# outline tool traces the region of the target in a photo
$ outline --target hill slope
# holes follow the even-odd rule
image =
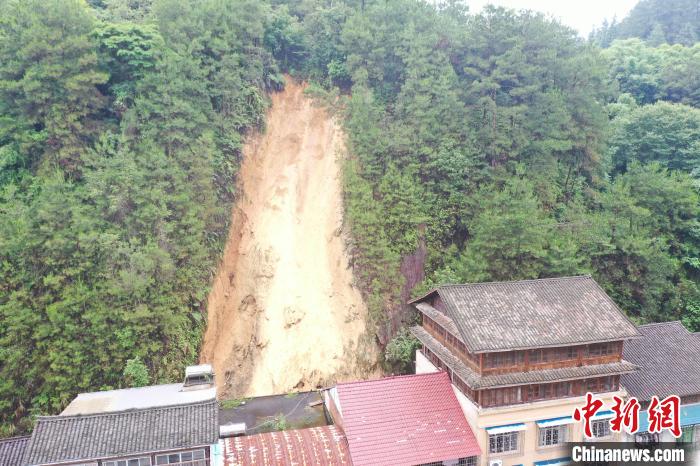
[[[219,388],[236,396],[263,395],[293,389],[309,388],[340,378],[363,377],[365,364],[355,358],[357,353],[371,356],[372,351],[356,351],[362,344],[365,332],[367,311],[358,290],[354,287],[341,233],[342,203],[337,156],[343,145],[341,131],[323,109],[315,107],[303,93],[305,87],[290,82],[284,91],[273,95],[266,133],[253,138],[247,145],[239,179],[241,191],[240,199],[234,207],[229,240],[208,301],[209,322],[201,355],[201,360],[213,362],[219,381]]]

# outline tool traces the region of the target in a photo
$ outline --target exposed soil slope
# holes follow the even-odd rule
[[[232,226],[225,252],[208,300],[208,324],[200,360],[214,363],[220,392],[233,396],[257,396],[325,385],[336,380],[365,377],[376,359],[373,343],[365,335],[367,311],[359,292],[354,286],[342,235],[342,200],[338,158],[343,148],[343,135],[331,117],[303,94],[304,87],[289,80],[286,89],[273,96],[265,133],[251,138],[247,143],[239,176],[239,200],[233,210]]]

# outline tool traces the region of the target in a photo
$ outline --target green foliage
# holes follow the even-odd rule
[[[262,45],[265,11],[260,4],[242,1],[172,2],[163,1],[154,6],[156,25],[125,21],[96,23],[83,1],[8,2],[0,26],[0,229],[0,400],[0,422],[16,433],[26,432],[31,414],[58,412],[79,392],[118,387],[180,379],[182,367],[196,360],[204,324],[203,314],[211,272],[222,249],[243,132],[261,124],[266,105],[264,94],[268,74],[274,65]],[[188,14],[195,4],[202,9],[197,16]]]
[[[628,39],[614,42],[610,48],[603,50],[603,55],[609,62],[609,75],[618,82],[621,91],[631,94],[639,104],[647,104],[662,100],[700,106],[700,44],[686,47],[679,45],[662,45],[654,48],[638,39]]]
[[[141,359],[139,357],[127,360],[123,373],[124,379],[124,383],[129,387],[142,387],[149,384],[149,378],[148,369]]]
[[[80,153],[97,136],[100,125],[96,117],[106,103],[98,88],[107,81],[108,75],[100,70],[94,42],[90,35],[95,22],[80,0],[29,0],[25,1],[9,1],[4,5],[3,19],[0,23],[0,134],[0,146],[7,146],[20,157],[22,166],[34,166],[41,163],[47,171],[57,167],[72,176],[80,176]]]
[[[632,108],[617,115],[612,125],[612,132],[609,142],[609,151],[613,173],[624,172],[632,161],[649,162],[658,162],[670,169],[699,174],[700,166],[700,110],[686,105],[658,102],[654,104]]]
[[[605,24],[592,34],[592,39],[601,46],[608,46],[612,40],[636,37],[644,40],[655,46],[663,43],[674,44],[692,45],[700,39],[700,12],[696,0],[640,0],[626,17],[620,23]]]
[[[245,404],[246,400],[245,398],[235,398],[233,399],[221,400],[219,404],[222,409],[232,409],[242,405]]]
[[[393,371],[401,374],[406,373],[412,373],[416,350],[421,347],[420,341],[412,335],[408,329],[404,327],[390,340],[386,346],[384,355],[386,362]]]

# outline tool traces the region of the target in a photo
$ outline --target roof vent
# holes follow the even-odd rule
[[[190,366],[185,369],[185,379],[183,385],[183,390],[185,391],[210,388],[214,386],[214,373],[211,364],[201,364],[203,365]]]

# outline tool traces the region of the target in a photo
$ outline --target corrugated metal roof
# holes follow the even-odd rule
[[[310,428],[267,433],[224,439],[224,466],[299,466],[352,465],[345,436],[336,426],[323,426]]]
[[[0,466],[20,466],[22,463],[22,459],[29,441],[31,437],[28,436],[24,437],[15,437],[2,440],[0,438]]]
[[[479,446],[453,391],[447,373],[439,373],[391,377],[377,380],[338,384],[337,389],[339,402],[342,410],[343,426],[348,442],[352,461],[355,466],[373,465],[411,465],[480,455]]]
[[[410,328],[412,333],[429,349],[434,353],[456,374],[472,389],[494,388],[536,383],[544,383],[630,373],[639,370],[638,366],[626,361],[604,364],[569,367],[502,374],[495,375],[481,376],[470,368],[420,326]]]
[[[683,326],[680,321],[643,325],[638,328],[644,338],[625,343],[622,356],[641,367],[639,372],[623,376],[621,382],[630,394],[642,401],[649,401],[653,395],[663,398],[669,395],[687,396],[700,394],[700,340]]]
[[[218,404],[215,400],[193,404],[125,411],[124,412],[89,415],[39,417],[26,451],[25,464],[29,466],[72,461],[76,462],[109,457],[133,455],[148,452],[180,449],[213,444],[218,441]]]
[[[445,305],[447,313],[461,333],[464,343],[472,353],[476,353],[572,345],[635,338],[641,336],[636,328],[612,300],[590,276],[440,286],[422,298],[410,302],[417,303],[425,300],[433,293],[438,293]]]

